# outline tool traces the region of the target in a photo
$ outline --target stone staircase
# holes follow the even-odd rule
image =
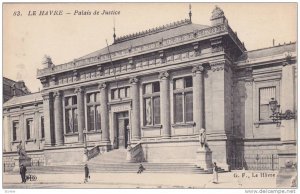
[[[138,171],[139,163],[131,163],[126,161],[126,157],[127,151],[124,149],[119,149],[117,150],[113,150],[109,152],[102,153],[96,157],[87,162],[91,173],[135,173]],[[153,163],[143,162],[143,166],[147,169],[143,173],[181,173],[202,174],[206,174],[211,173],[190,163]],[[28,167],[28,174],[44,174],[48,173],[53,174],[68,173],[72,174],[73,173],[84,173],[84,165],[62,165],[60,166],[42,166]],[[219,171],[224,172],[221,168]]]

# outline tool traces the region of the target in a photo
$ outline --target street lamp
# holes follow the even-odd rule
[[[270,102],[269,100],[269,106],[272,112],[272,115],[269,117],[272,118],[272,121],[277,123],[277,125],[279,125],[281,124],[281,120],[288,120],[295,119],[296,117],[296,113],[295,113],[290,110],[289,109],[284,112],[286,113],[279,112],[280,108],[280,104],[279,106],[278,103],[274,98],[271,98]]]

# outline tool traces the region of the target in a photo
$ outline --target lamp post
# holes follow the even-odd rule
[[[270,98],[272,99],[269,102],[269,106],[272,112],[272,116],[271,114],[270,119],[271,117],[273,122],[277,123],[277,127],[278,126],[281,124],[281,120],[288,120],[295,119],[296,117],[296,113],[295,113],[290,110],[289,109],[284,112],[286,113],[279,112],[280,108],[280,104],[279,106],[278,103],[274,98]]]

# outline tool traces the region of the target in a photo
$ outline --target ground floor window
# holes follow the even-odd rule
[[[66,133],[77,133],[78,131],[78,119],[77,108],[72,108],[74,109],[66,109],[65,113],[66,127]]]
[[[33,119],[27,119],[26,122],[26,130],[27,140],[32,139],[34,135],[34,131],[32,130],[34,130],[33,125]]]
[[[12,126],[13,124],[13,141],[15,141],[19,140],[19,133],[20,135],[19,126],[19,122],[17,121],[13,121]]]

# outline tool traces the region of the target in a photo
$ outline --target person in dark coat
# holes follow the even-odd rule
[[[137,174],[141,174],[145,169],[143,165],[142,166],[142,162],[139,166],[139,168]]]
[[[85,174],[85,178],[84,183],[87,183],[89,178],[90,178],[89,169],[87,164],[85,164],[84,168]]]
[[[22,181],[22,183],[26,183],[26,170],[27,172],[26,166],[25,166],[22,164],[21,163],[20,169],[20,173]]]

